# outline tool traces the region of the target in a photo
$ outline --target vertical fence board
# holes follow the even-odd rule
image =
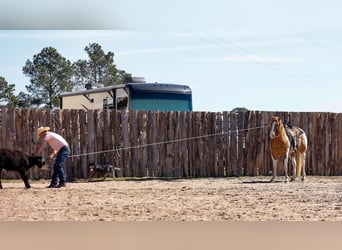
[[[103,112],[101,112],[101,110],[96,109],[98,110],[94,110],[94,130],[93,132],[95,136],[94,139],[94,148],[95,148],[93,152],[95,160],[95,163],[100,164],[105,164],[105,161],[103,155],[103,121],[102,116]]]
[[[121,133],[120,137],[122,138],[122,164],[122,168],[124,176],[132,176],[129,165],[130,163],[130,150],[128,149],[130,145],[129,144],[129,116],[130,112],[128,111],[122,111],[121,114],[121,122],[122,124],[120,133]]]
[[[188,142],[192,144],[192,140],[186,140],[191,138],[188,137],[187,130],[188,132],[187,125],[187,121],[186,112],[181,112],[179,113],[178,124],[178,129],[179,140],[181,140],[179,148],[179,158],[180,156],[179,163],[179,176],[188,177],[189,175],[188,156],[189,154],[188,147],[189,149]]]
[[[238,152],[238,121],[237,117],[238,115],[239,114],[231,112],[233,113],[230,113],[231,135],[231,139],[230,140],[231,144],[230,151],[231,173],[231,176],[239,176],[240,170],[239,172],[240,167],[238,161],[239,157]]]
[[[119,168],[120,170],[121,171],[117,172],[118,176],[121,177],[123,176],[123,167],[122,154],[122,150],[121,150],[123,146],[121,136],[121,127],[122,129],[121,120],[121,115],[120,111],[115,110],[111,110],[110,113],[110,128],[112,132],[112,137],[113,143],[112,141],[114,155],[113,153],[115,167]]]
[[[232,112],[226,112],[226,123],[227,141],[226,160],[226,176],[234,176],[235,172],[234,165],[234,159],[237,157],[232,158],[233,156],[232,151],[234,147],[233,146],[233,137],[235,134],[233,135],[233,127],[234,127],[232,119]]]
[[[337,127],[337,116],[335,113],[331,113],[329,116],[329,120],[328,121],[330,125],[330,133],[329,140],[330,138],[329,149],[329,161],[327,165],[329,170],[329,175],[333,176],[336,169],[336,165],[337,147],[336,149],[337,143],[338,134]]]
[[[166,156],[167,158],[166,151],[166,144],[162,142],[166,142],[167,140],[167,133],[166,122],[167,124],[165,112],[160,112],[159,115],[158,123],[157,127],[158,131],[158,142],[162,144],[159,144],[159,148],[158,152],[159,156],[159,164],[158,169],[156,169],[155,173],[157,177],[167,176],[166,169]]]
[[[325,140],[326,140],[324,132],[324,113],[319,113],[319,119],[317,123],[316,134],[317,132],[316,140],[314,141],[316,156],[316,166],[315,164],[316,171],[314,171],[320,175],[324,175],[325,173],[324,168],[325,168],[324,164],[325,150]],[[321,137],[321,141],[320,139]]]
[[[166,177],[172,177],[174,173],[173,174],[174,160],[174,149],[173,145],[174,145],[173,141],[174,137],[174,133],[173,129],[174,123],[173,118],[172,120],[173,113],[172,111],[168,111],[167,113],[166,111],[166,119],[167,123],[165,124],[166,126],[164,127],[166,136],[165,145],[165,163],[164,167],[165,171],[163,176]]]
[[[9,122],[8,119],[8,109],[6,108],[2,108],[1,113],[2,124],[1,128],[2,138],[1,136],[2,147],[7,148],[11,147],[10,146],[8,142],[9,142],[9,137],[10,135],[8,131]]]
[[[105,163],[105,164],[109,164],[115,166],[115,159],[114,155],[115,153],[113,142],[114,144],[113,136],[113,132],[110,126],[110,119],[111,119],[110,115],[110,111],[107,109],[106,108],[103,112],[103,117],[102,115],[103,121],[103,150],[105,151],[103,154],[103,159]]]
[[[224,139],[223,141],[224,145],[222,155],[223,153],[224,176],[231,176],[232,174],[231,168],[230,153],[230,139],[231,135],[230,130],[230,119],[229,112],[225,111],[224,113],[223,111],[223,123]]]
[[[210,135],[211,133],[210,114],[212,113],[207,112],[203,112],[202,115],[202,119],[201,123],[202,127],[202,135],[201,133],[202,139],[202,148],[199,153],[203,152],[201,153],[203,154],[202,161],[202,166],[200,169],[200,176],[203,177],[207,176],[211,176],[211,171],[212,159],[211,154],[212,150],[211,137]]]
[[[25,123],[24,125],[24,121],[23,116],[25,113],[26,112],[20,112],[19,108],[18,110],[17,108],[15,111],[15,123],[12,125],[14,126],[13,143],[14,148],[15,148],[19,150],[26,151],[28,152],[26,148],[25,148],[28,143],[27,139],[29,138],[27,134],[27,128]]]
[[[158,123],[159,125],[158,117],[158,113],[156,112],[148,112],[147,136],[147,144],[152,145],[149,148],[147,155],[147,172],[146,176],[153,177],[155,177],[157,172],[158,172],[158,164],[159,160],[158,147],[159,147],[158,142]]]
[[[65,139],[69,144],[70,148],[72,145],[72,139],[73,137],[71,129],[71,112],[66,110],[65,110],[63,111],[62,112],[62,118],[63,116],[62,123],[62,128],[60,132],[59,132]],[[74,166],[72,160],[69,158],[65,167],[64,168],[67,178],[68,182],[69,181],[74,179]]]
[[[8,124],[9,122],[8,131],[8,138],[9,148],[16,148],[16,144],[15,139],[16,138],[15,131],[16,125],[15,127],[15,122],[16,116],[15,109],[11,108],[9,109],[8,110]]]
[[[88,128],[87,135],[88,139],[86,144],[87,146],[87,151],[89,162],[93,162],[95,161],[95,157],[92,153],[96,151],[95,144],[94,124],[94,110],[88,110],[88,117],[87,130]]]
[[[337,132],[337,157],[336,170],[334,173],[334,175],[342,175],[342,169],[341,165],[342,161],[342,133],[340,132]],[[338,125],[337,130],[340,131],[342,128],[342,114],[340,113],[338,114],[337,115],[337,121]]]
[[[256,131],[252,128],[256,128],[256,116],[254,111],[251,112],[246,112],[246,115],[247,127],[245,127],[245,140],[246,142],[244,146],[245,148],[245,155],[248,160],[245,166],[246,170],[246,175],[248,176],[253,175],[259,171],[259,167],[256,160],[256,151],[257,151],[259,147],[257,141],[257,136],[255,135]]]
[[[172,117],[172,123],[174,124],[173,129],[174,129],[173,144],[173,153],[174,161],[173,159],[174,172],[173,176],[176,177],[180,177],[182,176],[181,157],[181,137],[180,128],[181,130],[180,112],[173,112]]]
[[[310,119],[311,113],[307,112],[304,112],[299,114],[300,120],[298,124],[295,125],[303,129],[308,138],[311,136],[310,133],[310,128],[311,124]],[[308,168],[308,158],[310,157],[310,153],[311,153],[309,149],[309,144],[308,147],[306,154],[305,168],[306,172]]]
[[[187,138],[186,142],[187,150],[188,153],[186,157],[186,162],[187,160],[186,167],[187,173],[186,177],[190,177],[193,176],[194,163],[193,162],[194,159],[192,158],[193,152],[193,146],[196,142],[193,138],[193,113],[191,112],[187,112],[185,116],[186,124],[186,130],[184,138]]]
[[[143,177],[147,176],[147,163],[148,165],[147,158],[147,152],[149,149],[147,143],[147,133],[148,113],[146,112],[138,112],[139,132],[139,145],[140,143],[139,153],[140,157],[138,162],[139,164],[139,176]]]
[[[264,123],[264,118],[261,112],[257,111],[256,116],[256,125],[254,129],[253,127],[254,134],[258,135],[257,136],[256,140],[258,145],[257,150],[256,162],[257,168],[255,168],[252,174],[253,176],[258,175],[263,172],[265,159],[265,146],[264,148],[265,142],[265,137],[266,139],[268,133],[266,132],[265,134]]]
[[[203,118],[205,115],[204,111],[196,114],[194,114],[193,119],[194,117],[193,124],[193,129],[192,133],[193,133],[192,137],[196,138],[196,140],[194,140],[193,149],[194,147],[193,154],[193,163],[194,163],[192,176],[197,176],[201,177],[203,174],[204,170],[203,159],[204,155],[203,146]]]
[[[264,146],[263,144],[264,150],[264,157],[263,168],[261,172],[258,173],[261,175],[269,175],[271,174],[272,166],[271,154],[269,144],[270,146],[270,139],[269,134],[270,130],[271,118],[272,115],[269,113],[263,113],[263,125],[262,123],[264,134]]]
[[[73,176],[70,176],[71,179],[75,176],[81,176],[82,174],[82,168],[81,163],[79,159],[79,157],[72,157],[75,155],[79,155],[80,153],[80,141],[79,134],[80,136],[79,114],[78,110],[72,110],[70,111],[71,115],[71,125],[70,129],[72,137],[70,139],[71,141],[69,142],[71,149],[71,157],[69,157],[67,165],[70,161],[72,165],[72,170]]]
[[[218,136],[216,135],[217,131],[217,116],[215,112],[210,112],[212,113],[207,113],[208,117],[207,122],[209,126],[208,127],[208,135],[207,139],[208,143],[206,145],[208,155],[206,163],[208,166],[208,171],[206,175],[204,176],[215,177],[217,174],[217,147],[216,143],[217,145]]]
[[[217,134],[217,139],[215,147],[216,151],[216,155],[215,156],[216,160],[215,173],[214,172],[215,177],[224,177],[224,162],[225,142],[225,135],[223,126],[223,122],[224,122],[222,113],[216,113],[216,127],[215,134]]]
[[[129,143],[131,148],[130,151],[131,152],[130,157],[130,162],[129,166],[131,174],[131,175],[135,177],[139,176],[138,171],[139,173],[139,151],[137,147],[139,146],[138,137],[139,130],[138,123],[138,117],[137,119],[138,112],[136,111],[131,111],[130,113],[129,126],[129,133],[130,143]]]
[[[325,113],[324,115],[324,119],[325,121],[322,125],[322,131],[324,131],[324,143],[325,141],[324,151],[325,155],[324,156],[324,175],[329,176],[331,171],[330,164],[330,153],[329,155],[331,140],[331,134],[330,136],[331,129],[331,125],[329,121],[329,113]]]
[[[88,123],[88,119],[87,115],[88,113],[84,110],[80,110],[79,113],[79,122],[80,128],[79,133],[80,150],[79,155],[81,156],[75,156],[80,159],[81,169],[82,169],[79,178],[87,178],[89,174],[88,171],[88,166],[89,162],[87,153],[88,151],[88,139],[87,141],[88,135],[88,129],[87,131]]]

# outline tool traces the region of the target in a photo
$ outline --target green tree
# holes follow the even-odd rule
[[[248,109],[244,107],[238,107],[234,108],[231,112],[236,113],[240,112],[244,112],[248,111]]]
[[[96,43],[87,45],[85,49],[90,59],[88,63],[89,71],[89,75],[91,83],[96,84],[94,85],[101,84],[107,86],[115,84],[115,77],[117,73],[116,65],[114,63],[114,52],[109,52],[105,54],[100,45]]]
[[[61,56],[55,48],[50,47],[46,47],[38,54],[34,55],[33,61],[27,60],[25,65],[23,68],[23,73],[30,78],[30,83],[32,84],[26,86],[26,88],[31,95],[33,100],[41,100],[41,103],[46,105],[44,106],[48,108],[59,107],[59,94],[65,92],[72,91],[72,85],[71,78],[73,73],[72,68],[70,61]]]
[[[15,85],[13,84],[9,84],[5,79],[5,78],[0,76],[0,107],[14,107],[16,106],[17,100],[14,94],[15,89]]]
[[[95,86],[102,84],[105,86],[110,86],[124,83],[125,79],[131,76],[123,70],[118,70],[114,62],[114,53],[112,52],[105,53],[100,45],[96,43],[92,43],[85,47],[85,51],[86,51],[89,57],[89,61],[80,60],[73,64],[74,72],[74,77],[76,86],[88,84]]]
[[[73,67],[73,75],[72,82],[73,80],[74,89],[77,90],[84,88],[85,86],[88,82],[88,62],[85,60],[78,60],[77,62],[73,63],[72,67]]]
[[[31,107],[33,103],[32,98],[30,95],[26,93],[21,91],[17,96],[18,97],[16,97],[18,101],[16,106],[19,108],[29,108]]]

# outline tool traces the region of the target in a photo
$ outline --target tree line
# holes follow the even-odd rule
[[[15,90],[15,84],[8,83],[4,77],[0,76],[0,107],[21,108],[30,108],[34,107],[49,108],[60,107],[60,101],[59,96],[61,93],[84,89],[87,84],[93,86],[109,86],[123,83],[131,79],[131,75],[123,70],[119,70],[114,63],[114,52],[109,52],[105,53],[100,45],[96,43],[91,43],[84,48],[89,58],[85,61],[80,59],[73,63],[64,57],[53,47],[44,47],[38,54],[34,55],[32,60],[28,59],[22,69],[23,74],[30,78],[30,84],[25,86],[27,92],[22,91],[17,95],[14,94]]]

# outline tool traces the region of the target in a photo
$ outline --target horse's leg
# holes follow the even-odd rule
[[[291,181],[295,181],[296,179],[297,172],[296,174],[297,167],[297,163],[296,156],[292,156],[291,159],[291,161],[293,169],[293,174],[291,178]]]
[[[276,174],[277,164],[277,160],[272,157],[272,164],[273,168],[272,175],[273,175],[271,181],[272,182],[274,182],[276,178]]]
[[[285,178],[285,182],[287,183],[289,182],[288,171],[288,157],[287,155],[284,159],[283,164],[284,164]]]
[[[305,153],[301,153],[302,168],[302,181],[305,181],[306,177],[305,166],[305,159],[306,153],[304,152]]]
[[[297,150],[296,156],[297,166],[296,171],[297,177],[300,177],[302,174],[303,173],[302,168],[303,167],[302,164],[302,153],[298,151]]]

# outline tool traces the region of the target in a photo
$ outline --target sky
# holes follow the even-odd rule
[[[342,1],[334,0],[315,1],[301,0],[276,1],[272,0],[217,0],[205,1],[181,0],[165,1],[149,0],[137,1],[131,0],[65,1],[22,1],[13,0],[1,2],[0,31],[0,76],[4,77],[8,83],[15,84],[16,92],[26,91],[25,85],[29,85],[29,78],[23,74],[22,69],[27,60],[33,60],[33,56],[46,47],[53,47],[64,57],[72,62],[88,58],[84,48],[91,43],[98,43],[106,53],[110,51],[114,53],[114,60],[117,68],[139,77],[144,77],[147,82],[176,83],[189,85],[193,92],[193,111],[207,111],[214,112],[229,111],[237,107],[260,111],[319,112],[342,112],[342,16],[340,12],[342,8]]]

